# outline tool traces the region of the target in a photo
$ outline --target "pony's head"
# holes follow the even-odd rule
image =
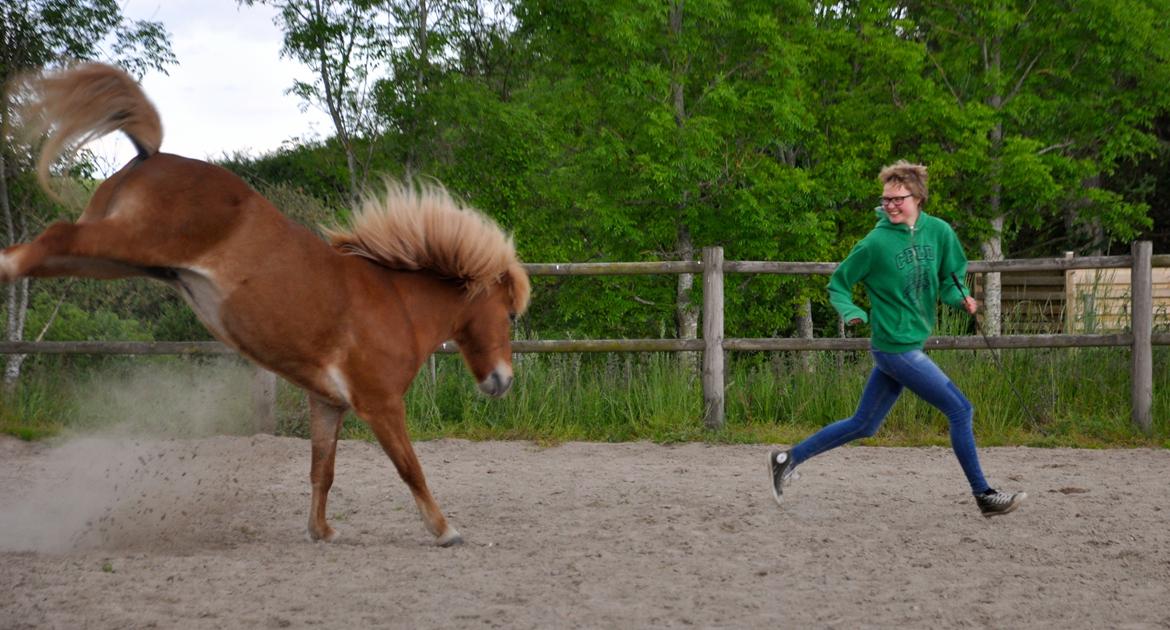
[[[489,396],[502,397],[509,389],[513,381],[511,339],[511,327],[516,317],[524,311],[527,305],[529,286],[528,276],[517,263],[505,273],[498,282],[489,285],[471,297],[468,306],[456,323],[454,339],[458,346],[467,366],[476,379],[480,390]]]
[[[388,180],[384,195],[368,196],[353,214],[349,228],[324,228],[333,246],[340,251],[367,257],[389,268],[408,270],[428,270],[464,284],[467,302],[454,323],[454,338],[481,391],[492,396],[500,396],[507,392],[512,382],[510,331],[512,321],[527,309],[530,291],[529,279],[519,261],[512,241],[492,219],[474,209],[462,206],[437,184],[416,187]]]

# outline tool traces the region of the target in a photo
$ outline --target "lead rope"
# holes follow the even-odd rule
[[[1025,411],[1031,423],[1031,429],[1045,433],[1043,426],[1031,407],[1026,403],[1024,398],[1013,382],[1008,376],[1006,370],[983,328],[975,315],[971,313],[971,317],[974,322],[976,329],[982,337],[995,362],[1003,377],[1016,397],[1020,405]],[[964,290],[955,273],[951,271],[950,276],[961,297],[969,297]]]

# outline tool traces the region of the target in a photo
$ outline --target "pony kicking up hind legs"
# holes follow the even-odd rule
[[[333,483],[337,441],[344,411],[351,406],[370,426],[413,496],[425,525],[439,545],[448,546],[463,540],[436,505],[406,431],[404,395],[426,357],[446,340],[454,338],[483,393],[502,396],[512,384],[510,320],[526,310],[531,286],[509,236],[484,214],[459,204],[440,188],[390,187],[385,198],[368,200],[354,212],[352,228],[328,230],[329,243],[291,221],[237,177],[217,166],[158,151],[162,132],[156,111],[134,81],[120,69],[100,64],[82,64],[42,78],[34,102],[49,134],[37,165],[42,184],[47,184],[48,165],[68,147],[117,130],[128,135],[139,155],[98,187],[78,222],[53,224],[34,240],[0,251],[0,281],[30,276],[152,277],[176,288],[216,338],[309,392],[311,403],[311,501],[307,535],[314,540],[334,540],[338,534],[327,523],[327,495]]]
[[[159,269],[177,262],[157,240],[161,232],[181,234],[182,218],[165,211],[153,211],[152,182],[127,183],[137,166],[154,157],[154,163],[162,159],[158,152],[162,132],[158,114],[135,81],[122,70],[96,63],[83,63],[44,76],[28,78],[23,85],[34,97],[23,107],[29,133],[47,132],[37,163],[37,179],[50,196],[63,201],[49,184],[49,167],[53,161],[70,147],[115,131],[123,131],[133,142],[139,155],[96,189],[78,222],[56,222],[31,242],[15,245],[0,252],[0,283],[24,277],[74,276],[107,279],[156,275]],[[124,212],[134,216],[111,216]]]

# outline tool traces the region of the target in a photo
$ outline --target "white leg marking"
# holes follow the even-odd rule
[[[15,279],[14,277],[16,266],[12,256],[4,253],[0,253],[0,281],[9,281]]]
[[[198,267],[189,267],[177,270],[178,278],[172,283],[200,320],[216,337],[222,340],[227,339],[226,331],[223,325],[221,314],[223,292],[211,270]]]
[[[352,404],[350,398],[350,394],[347,382],[339,367],[335,365],[331,365],[326,368],[326,372],[330,379],[334,387],[334,392],[339,399],[344,401],[348,404]]]
[[[462,537],[454,527],[448,526],[447,531],[442,535],[436,539],[436,545],[442,547],[447,547],[460,544],[463,542]]]

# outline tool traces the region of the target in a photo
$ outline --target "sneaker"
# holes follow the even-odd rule
[[[789,451],[774,450],[769,453],[769,470],[772,486],[773,496],[778,505],[782,503],[783,488],[795,478],[795,467],[791,462],[791,457]]]
[[[976,502],[983,516],[989,518],[993,516],[1007,514],[1015,510],[1027,496],[1025,492],[1005,493],[990,489],[984,493],[976,496]]]

